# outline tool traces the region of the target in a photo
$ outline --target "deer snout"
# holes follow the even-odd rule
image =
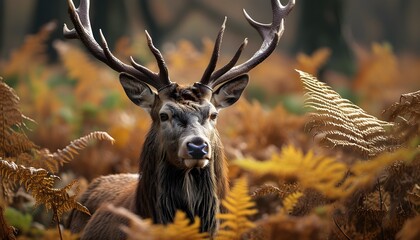
[[[206,142],[202,141],[198,143],[190,142],[187,143],[187,149],[188,153],[192,158],[197,159],[201,159],[206,155],[208,154],[208,145]]]
[[[210,158],[211,153],[210,152],[211,148],[209,142],[204,139],[205,138],[199,137],[194,137],[185,140],[181,146],[179,157],[181,158],[185,167],[190,168],[196,167],[203,168],[208,165]]]

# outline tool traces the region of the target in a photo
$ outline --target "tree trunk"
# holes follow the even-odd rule
[[[33,13],[34,11],[32,22],[29,27],[30,34],[36,33],[46,24],[52,21],[55,21],[59,27],[54,31],[49,39],[46,44],[49,57],[53,60],[57,59],[57,53],[53,47],[52,42],[56,39],[63,39],[61,28],[62,24],[68,19],[66,9],[68,8],[66,1],[38,0],[34,6]]]
[[[127,13],[125,9],[125,5],[123,1],[107,0],[97,0],[92,2],[91,7],[91,12],[90,14],[92,23],[92,27],[94,34],[99,40],[99,29],[103,29],[102,30],[105,36],[110,47],[113,48],[118,39],[127,34],[127,28],[128,24]]]
[[[4,29],[4,13],[5,15],[4,9],[5,7],[4,0],[0,0],[0,36],[4,36],[5,33],[3,33]],[[3,41],[4,37],[0,37],[0,58],[1,58],[3,53],[1,53],[1,51],[3,48]]]
[[[304,0],[300,2],[301,6],[301,12],[299,22],[298,33],[296,38],[297,40],[294,47],[294,52],[303,52],[307,54],[311,54],[318,49],[323,47],[327,47],[331,49],[332,53],[331,57],[327,64],[326,68],[334,70],[351,76],[354,72],[355,67],[353,57],[349,48],[343,36],[343,31],[342,27],[344,14],[345,0]]]

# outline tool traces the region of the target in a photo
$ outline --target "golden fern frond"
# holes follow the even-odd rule
[[[121,226],[121,229],[126,233],[129,240],[151,239],[168,240],[176,239],[197,240],[201,240],[209,238],[207,233],[200,233],[200,220],[197,216],[192,224],[189,219],[184,212],[178,210],[175,214],[174,222],[166,225],[157,224],[153,225],[151,220],[147,219],[146,220],[142,219],[138,216],[124,208],[117,208],[111,205],[107,206],[109,210],[128,219],[130,223],[129,226]]]
[[[50,175],[46,170],[41,168],[37,169],[32,167],[27,167],[20,165],[16,165],[15,163],[0,159],[0,173],[2,177],[2,180],[7,179],[7,181],[12,181],[24,186],[26,190],[30,192],[34,198],[37,205],[44,204],[47,209],[52,209],[57,217],[60,218],[63,213],[75,208],[80,211],[90,214],[87,208],[77,202],[76,203],[75,195],[71,196],[68,194],[68,190],[76,183],[75,181],[71,183],[63,188],[59,189],[54,188],[54,184],[58,177],[54,175]]]
[[[49,171],[54,172],[58,171],[58,167],[73,160],[75,155],[79,154],[80,151],[87,147],[89,142],[93,140],[103,140],[111,142],[113,144],[115,140],[106,132],[96,131],[85,136],[75,140],[71,141],[71,143],[63,149],[51,154],[48,150],[44,150],[40,152],[41,156],[45,162]]]
[[[4,68],[4,73],[7,77],[13,74],[24,74],[29,72],[27,71],[31,69],[38,64],[42,63],[46,58],[45,51],[46,53],[46,42],[51,34],[55,30],[56,26],[55,22],[50,22],[43,26],[38,33],[26,37],[23,45],[18,49],[11,54],[11,58],[6,64]]]
[[[307,126],[311,132],[315,135],[321,136],[321,141],[332,147],[337,147],[357,153],[362,157],[367,158],[373,157],[389,149],[392,145],[392,139],[386,131],[387,128],[392,128],[394,124],[380,120],[375,117],[368,114],[362,109],[348,100],[344,99],[327,85],[319,81],[311,75],[297,70],[306,90],[305,97],[305,105],[315,111],[310,113],[311,120]]]
[[[303,195],[303,193],[299,191],[293,193],[288,195],[284,200],[283,198],[283,207],[281,211],[282,213],[286,213],[288,214],[292,213],[292,212],[299,200]]]
[[[216,239],[221,239],[232,240],[241,239],[242,235],[250,230],[255,227],[255,224],[248,219],[248,217],[253,215],[258,212],[255,208],[255,203],[251,199],[251,198],[248,194],[248,184],[246,178],[241,178],[236,180],[235,184],[231,190],[228,193],[226,197],[222,202],[223,207],[227,209],[228,213],[219,213],[215,217],[223,221],[220,226],[221,230],[217,234]]]
[[[200,219],[196,216],[192,224],[185,213],[181,211],[177,211],[175,214],[174,222],[165,226],[161,226],[156,229],[155,232],[166,232],[167,236],[167,239],[172,239],[176,238],[183,239],[191,239],[189,240],[198,239],[203,239],[207,237],[207,233],[200,233]]]
[[[332,198],[341,197],[343,194],[342,190],[336,187],[344,178],[348,170],[347,166],[343,163],[339,162],[332,158],[321,156],[316,156],[310,151],[305,155],[298,149],[292,146],[287,146],[282,149],[281,153],[272,155],[271,159],[264,161],[259,161],[252,159],[243,159],[235,161],[234,163],[244,169],[260,175],[273,174],[283,179],[288,179],[297,180],[303,188],[312,188],[317,190],[326,196]]]

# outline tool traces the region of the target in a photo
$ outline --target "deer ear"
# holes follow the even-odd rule
[[[246,74],[237,77],[231,80],[224,84],[218,89],[214,92],[212,96],[212,100],[211,100],[214,106],[218,109],[225,108],[230,106],[236,102],[240,97],[248,83],[250,77]]]
[[[151,109],[155,100],[155,93],[153,93],[151,89],[145,84],[130,75],[129,75],[125,73],[121,73],[120,76],[120,81],[123,87],[126,94],[133,103],[141,107],[147,111],[150,112]]]

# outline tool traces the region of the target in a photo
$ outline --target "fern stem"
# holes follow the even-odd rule
[[[339,230],[346,238],[346,239],[351,240],[351,239],[341,228],[334,217],[335,216],[332,217],[334,222],[336,226]]]
[[[380,211],[384,210],[383,209],[383,202],[381,189],[381,185],[379,181],[379,178],[377,181],[378,190],[379,194],[379,197]],[[379,223],[380,224],[381,234],[381,239],[383,240],[385,239],[383,225],[381,220]]]
[[[60,240],[63,240],[62,234],[60,226],[60,223],[56,207],[54,205],[53,210],[54,214],[57,225],[58,233],[59,231]]]

